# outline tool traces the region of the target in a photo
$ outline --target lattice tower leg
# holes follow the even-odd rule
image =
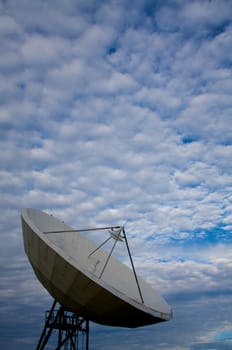
[[[89,350],[89,321],[77,315],[66,310],[61,306],[59,306],[59,309],[55,309],[57,303],[55,299],[50,310],[46,312],[45,321],[44,327],[39,340],[36,350],[44,350],[48,342],[51,337],[55,332],[57,333],[56,344],[54,348],[56,350]]]

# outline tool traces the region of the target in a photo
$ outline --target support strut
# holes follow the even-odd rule
[[[63,307],[59,305],[59,309],[55,309],[57,302],[55,299],[50,310],[46,312],[45,318],[45,322],[44,327],[39,340],[36,350],[43,350],[46,346],[53,333],[56,332],[57,334],[57,338],[56,343],[54,349],[57,350],[65,349],[66,350],[89,350],[89,321],[79,316],[74,313],[68,311]]]

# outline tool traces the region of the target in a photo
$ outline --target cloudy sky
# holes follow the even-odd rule
[[[172,307],[175,316],[170,322],[134,330],[112,328],[91,324],[90,349],[157,350],[169,350],[232,349],[232,235],[232,98],[232,1],[228,0],[163,0],[100,0],[51,0],[0,0],[0,165],[1,209],[0,228],[1,232],[0,257],[0,348],[18,350],[35,348],[44,321],[44,311],[51,307],[52,299],[36,279],[24,253],[20,217],[22,207],[34,207],[53,214],[76,228],[126,224],[126,230],[137,271],[163,295]]]

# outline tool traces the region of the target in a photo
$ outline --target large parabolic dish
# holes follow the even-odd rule
[[[87,239],[79,232],[71,232],[72,228],[54,217],[36,209],[23,209],[21,214],[25,251],[37,277],[50,294],[63,306],[68,310],[74,312],[87,319],[100,324],[133,328],[170,320],[172,316],[172,311],[164,299],[148,284],[142,278],[138,277],[138,281],[143,299],[141,298],[131,269],[111,256],[103,274],[102,270],[108,255],[107,251],[98,248],[97,244]]]

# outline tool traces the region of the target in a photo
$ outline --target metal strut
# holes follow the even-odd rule
[[[127,247],[128,253],[130,260],[134,275],[138,289],[140,295],[141,301],[143,304],[144,302],[141,290],[138,279],[134,265],[130,251],[128,242],[125,231],[124,227],[121,229],[123,230],[123,234],[125,239],[125,242]]]
[[[132,268],[135,279],[138,289],[142,304],[144,301],[141,290],[136,272],[133,261],[128,242],[126,235],[124,226],[108,226],[106,227],[93,228],[79,229],[63,230],[51,231],[47,231],[43,232],[46,234],[49,233],[78,232],[96,231],[99,230],[113,230],[108,232],[111,234],[111,237],[108,238],[101,244],[92,252],[90,253],[88,257],[92,255],[97,251],[104,245],[112,238],[116,239],[115,240],[114,244],[104,265],[100,275],[99,278],[101,278],[103,274],[111,256],[115,247],[116,243],[124,238],[125,240],[126,245]],[[114,236],[112,234],[114,229],[119,229],[119,233]],[[120,232],[122,229],[123,235],[124,236],[120,236]]]
[[[111,230],[115,229],[113,228],[120,229],[114,236],[113,234],[112,236],[113,231],[109,231],[109,233],[112,235],[110,236],[92,252],[90,253],[88,257],[92,256],[96,251],[97,251],[104,245],[105,245],[112,237],[115,241],[107,258],[105,263],[99,276],[99,278],[101,278],[109,261],[109,260],[118,241],[122,241],[122,239],[125,239],[125,241],[133,272],[137,286],[140,297],[142,303],[144,303],[144,301],[139,283],[135,268],[130,250],[128,242],[126,235],[124,226],[113,226],[115,227],[111,227]],[[123,236],[120,235],[121,230],[123,232]],[[108,229],[108,226],[107,228],[104,229]]]
[[[88,350],[89,348],[89,321],[79,316],[74,313],[68,312],[64,307],[60,306],[58,310],[55,310],[55,307],[58,301],[54,300],[52,307],[49,311],[46,312],[46,317],[45,324],[38,343],[36,350],[43,350],[47,344],[49,339],[51,336],[53,331],[57,331],[57,343],[55,346],[55,350],[59,350],[63,349],[68,350],[77,350],[81,349]],[[79,339],[82,339],[82,343],[80,343]]]
[[[119,226],[109,226],[105,227],[94,228],[78,229],[70,229],[72,230],[63,229],[65,230],[47,231],[42,232],[46,234],[49,233],[61,233],[66,232],[64,233],[71,232],[69,233],[74,232],[85,232],[92,231],[103,230],[115,228],[118,229],[122,228]]]

